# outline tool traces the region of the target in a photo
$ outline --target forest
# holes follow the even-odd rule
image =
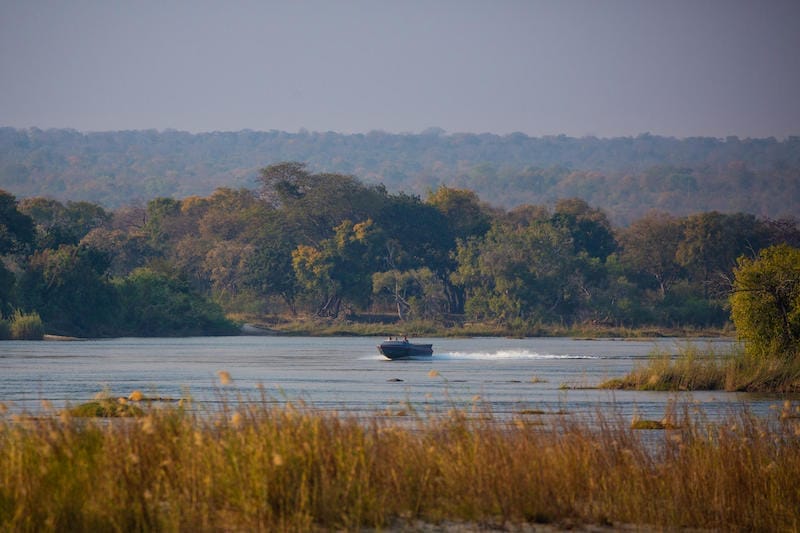
[[[469,323],[495,324],[520,334],[539,334],[549,326],[725,328],[731,319],[728,304],[736,263],[778,243],[800,249],[800,226],[794,217],[768,218],[746,213],[699,212],[684,217],[653,210],[625,225],[615,225],[605,211],[579,198],[563,198],[552,204],[525,204],[508,209],[489,203],[471,189],[439,186],[425,197],[387,190],[383,185],[368,184],[349,174],[313,172],[307,164],[289,161],[261,167],[255,188],[218,188],[207,196],[155,197],[144,203],[110,209],[88,201],[62,201],[40,195],[22,198],[0,190],[0,311],[7,322],[21,315],[38,315],[48,333],[83,337],[205,335],[236,334],[239,327],[229,317],[276,316],[305,317],[329,321],[363,320],[371,316],[400,322],[425,321],[447,327]]]
[[[484,201],[509,210],[522,205],[553,205],[562,198],[579,198],[602,210],[613,224],[625,226],[655,209],[680,217],[706,211],[753,214],[759,217],[780,218],[800,213],[800,137],[753,139],[700,137],[681,139],[644,134],[633,137],[604,138],[555,136],[533,137],[518,133],[508,135],[451,133],[433,127],[418,134],[306,132],[254,131],[191,133],[168,130],[89,132],[61,129],[17,129],[0,127],[0,187],[19,198],[43,196],[63,201],[88,201],[112,210],[138,201],[143,207],[153,197],[181,198],[211,195],[216,188],[257,188],[260,168],[269,162],[304,161],[311,172],[327,172],[358,176],[367,185],[383,184],[390,193],[404,192],[423,197],[442,186],[472,190]]]

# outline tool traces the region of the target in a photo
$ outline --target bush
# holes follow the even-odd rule
[[[800,250],[786,245],[779,245],[762,250],[756,259],[740,258],[735,271],[734,290],[730,297],[731,314],[739,337],[747,341],[747,352],[753,356],[790,360],[800,355]]]
[[[18,340],[39,340],[43,339],[44,333],[44,325],[38,313],[34,312],[29,314],[25,314],[18,310],[14,314],[11,321],[10,328],[11,338]]]
[[[121,327],[125,334],[136,336],[184,336],[207,335],[235,335],[239,333],[239,328],[226,318],[221,308],[192,289],[187,281],[175,275],[160,272],[147,268],[140,268],[131,273],[127,278],[116,283],[120,299],[122,316]]]
[[[11,334],[10,325],[8,321],[0,318],[0,340],[6,340],[11,339]]]

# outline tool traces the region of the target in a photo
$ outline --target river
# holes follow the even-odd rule
[[[0,341],[0,401],[13,412],[38,413],[47,402],[55,408],[86,402],[103,390],[113,396],[127,396],[136,389],[148,396],[176,399],[190,397],[197,408],[217,409],[221,402],[248,400],[303,403],[315,409],[359,414],[441,411],[454,407],[469,409],[478,404],[500,418],[528,412],[574,413],[591,417],[598,413],[661,419],[672,403],[687,405],[713,419],[745,408],[757,414],[766,414],[782,401],[782,397],[720,392],[671,393],[600,390],[593,388],[606,379],[622,376],[655,352],[676,354],[688,339],[611,340],[583,340],[563,338],[508,338],[413,339],[434,344],[434,356],[428,360],[389,361],[377,353],[378,337],[244,337],[162,338],[128,338],[68,342]],[[730,340],[692,340],[702,347],[711,344],[719,354],[730,347]],[[218,373],[222,371],[229,373],[232,383],[222,386]]]

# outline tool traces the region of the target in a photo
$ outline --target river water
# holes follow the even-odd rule
[[[377,352],[378,337],[241,337],[165,338],[129,338],[68,342],[0,342],[0,401],[13,412],[40,413],[45,399],[55,408],[86,402],[103,390],[113,396],[127,396],[136,389],[148,396],[176,399],[191,397],[194,405],[213,410],[223,402],[246,400],[302,403],[315,409],[357,414],[444,411],[453,407],[472,409],[477,404],[500,418],[530,412],[620,415],[660,419],[674,403],[689,405],[711,418],[723,417],[743,408],[764,415],[783,401],[782,397],[720,392],[669,393],[600,390],[592,388],[608,378],[621,377],[655,352],[675,354],[690,341],[678,339],[632,340],[582,340],[563,338],[512,338],[414,339],[434,344],[434,356],[426,360],[389,361]],[[717,354],[725,351],[732,343],[722,340],[692,340],[701,347],[712,345]],[[228,372],[232,383],[222,386],[218,372]]]

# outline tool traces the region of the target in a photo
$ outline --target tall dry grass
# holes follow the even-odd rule
[[[685,411],[674,418],[677,429],[661,432],[633,431],[627,421],[599,417],[591,422],[564,416],[499,420],[487,412],[454,411],[398,420],[381,416],[359,419],[261,400],[252,402],[229,401],[219,413],[200,413],[176,407],[147,409],[141,418],[105,420],[73,418],[65,412],[37,418],[0,417],[0,530],[61,531],[151,530],[168,531],[305,531],[314,529],[353,530],[361,528],[400,529],[419,520],[435,523],[447,519],[489,525],[524,523],[638,525],[659,528],[704,528],[757,531],[797,531],[800,527],[800,407],[787,403],[773,420],[763,420],[747,414],[736,415],[717,425],[697,421]]]
[[[718,353],[711,347],[701,348],[692,342],[679,348],[677,358],[666,352],[655,352],[645,364],[639,365],[624,377],[611,379],[601,385],[602,388],[644,390],[673,391],[715,390],[761,392],[800,392],[800,358],[788,359],[776,357],[770,358],[757,356],[747,353],[743,346],[738,345],[726,353]]]
[[[9,326],[11,338],[17,340],[41,340],[44,336],[44,326],[39,314],[35,312],[29,313],[24,313],[17,309],[12,316]]]

